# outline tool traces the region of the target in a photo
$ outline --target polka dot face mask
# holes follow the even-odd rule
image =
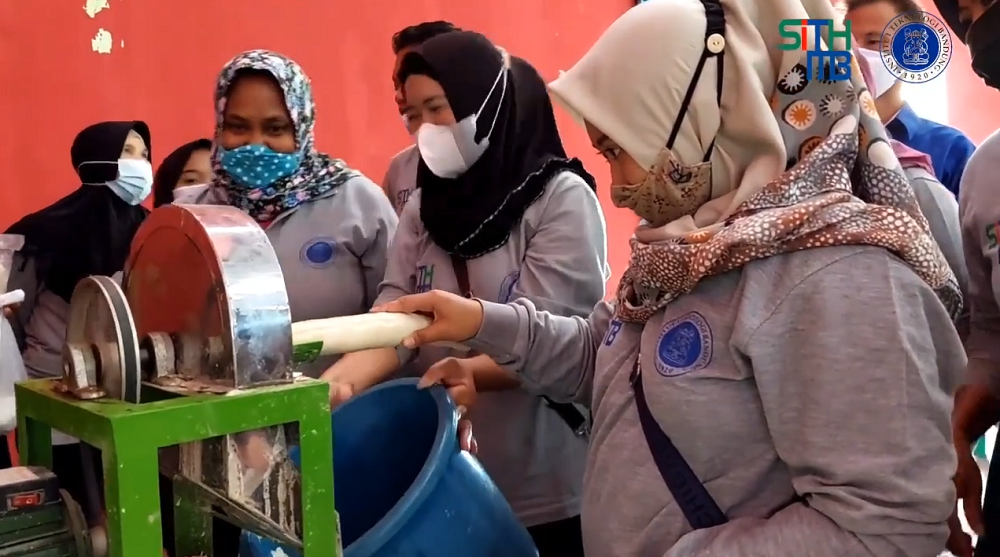
[[[226,150],[219,147],[222,168],[231,176],[236,184],[251,189],[261,188],[268,186],[281,179],[292,175],[298,169],[302,159],[298,153],[289,154],[277,152],[264,145],[246,145],[232,150]]]

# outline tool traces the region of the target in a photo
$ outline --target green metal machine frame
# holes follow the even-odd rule
[[[216,394],[175,395],[143,383],[142,399],[156,401],[134,404],[106,397],[90,401],[73,398],[58,389],[59,380],[33,380],[15,385],[21,460],[23,464],[52,467],[51,427],[75,437],[103,451],[109,557],[152,557],[162,555],[162,536],[158,484],[158,450],[165,447],[291,423],[298,423],[301,470],[303,549],[305,557],[339,557],[341,549],[339,524],[334,507],[332,437],[327,384],[308,379],[282,385],[258,387],[224,396]],[[175,481],[174,508],[176,531],[176,557],[212,556],[212,531],[211,508],[199,490]]]

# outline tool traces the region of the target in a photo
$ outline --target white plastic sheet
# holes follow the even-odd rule
[[[14,395],[14,383],[28,379],[25,370],[13,331],[6,317],[0,317],[0,435],[13,430],[16,426],[16,413]]]

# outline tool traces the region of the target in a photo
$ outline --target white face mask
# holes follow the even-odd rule
[[[153,172],[150,162],[144,159],[119,159],[118,163],[119,169],[117,178],[107,184],[122,200],[134,206],[143,202],[151,192],[153,179]]]
[[[185,204],[196,204],[201,196],[208,189],[209,185],[208,183],[202,184],[188,185],[174,188],[173,195],[174,203]]]
[[[453,125],[437,125],[423,122],[417,133],[417,144],[421,157],[432,173],[441,178],[453,179],[465,173],[483,154],[489,146],[489,139],[495,126],[506,89],[507,79],[507,69],[504,65],[479,110]],[[478,117],[502,80],[501,96],[489,131],[479,144],[475,141]]]
[[[872,80],[871,88],[870,92],[873,98],[877,98],[881,96],[891,88],[898,80],[896,76],[887,68],[881,57],[880,52],[862,48],[859,48],[860,53],[865,57],[871,70]]]
[[[118,159],[117,164],[117,178],[102,184],[86,183],[90,185],[100,185],[109,187],[120,199],[133,206],[138,205],[144,201],[151,192],[153,180],[153,171],[150,162],[144,159]],[[112,164],[108,162],[91,161],[82,163],[81,167],[88,164]]]

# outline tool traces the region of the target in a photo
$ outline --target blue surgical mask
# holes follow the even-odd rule
[[[143,202],[151,192],[153,180],[153,172],[150,162],[144,159],[119,159],[118,164],[118,177],[114,180],[105,183],[117,196],[130,205],[136,206]]]
[[[263,145],[247,145],[231,150],[227,150],[220,147],[221,159],[221,166],[238,184],[253,188],[258,188],[268,186],[281,179],[292,175],[298,168],[301,162],[301,156],[297,153],[291,154],[279,153]]]

